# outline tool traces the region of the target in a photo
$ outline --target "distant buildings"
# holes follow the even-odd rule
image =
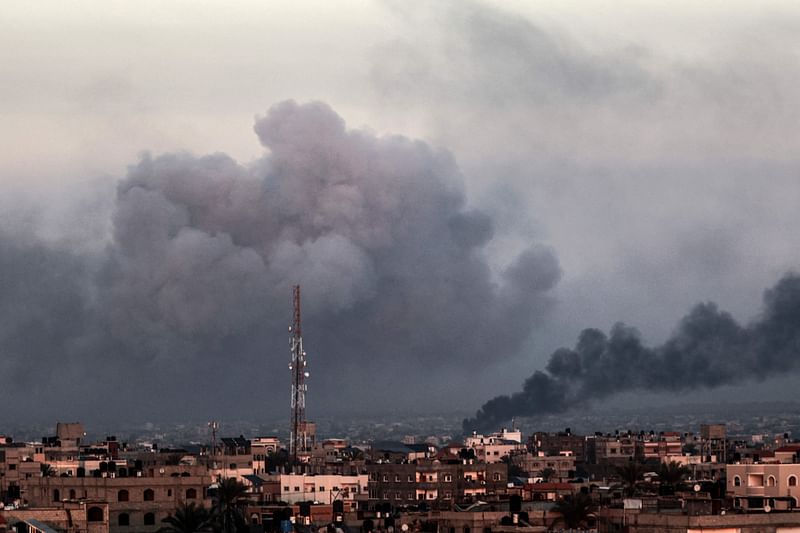
[[[35,443],[16,443],[9,437],[0,437],[0,496],[6,508],[0,512],[0,533],[16,527],[23,533],[154,533],[185,503],[211,508],[220,485],[232,478],[241,482],[245,491],[235,503],[251,533],[310,532],[306,529],[334,522],[353,531],[365,528],[375,532],[405,526],[410,533],[437,530],[446,533],[532,533],[567,524],[558,507],[580,499],[594,509],[579,523],[602,532],[710,531],[775,532],[800,528],[800,513],[794,513],[800,499],[800,443],[791,442],[788,435],[731,437],[723,425],[706,424],[697,433],[626,431],[577,435],[568,430],[556,433],[536,432],[526,440],[520,432],[503,430],[486,435],[474,434],[440,447],[417,439],[353,444],[342,438],[314,440],[300,456],[301,464],[290,465],[286,449],[275,436],[212,438],[213,444],[174,449],[129,446],[111,436],[94,443],[86,442],[83,425],[59,423],[55,434]]]

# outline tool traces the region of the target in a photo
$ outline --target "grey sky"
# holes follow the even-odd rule
[[[418,401],[472,409],[494,394],[515,388],[559,346],[572,345],[583,327],[607,329],[618,320],[640,329],[646,343],[661,343],[695,302],[713,300],[744,323],[760,311],[761,292],[798,265],[798,143],[800,62],[797,39],[800,9],[794,2],[429,2],[100,2],[9,2],[0,5],[0,147],[0,223],[4,232],[75,254],[98,266],[114,232],[116,186],[143,152],[227,153],[240,167],[257,166],[265,151],[253,131],[254,118],[284,99],[325,101],[352,128],[365,128],[377,135],[400,134],[450,152],[464,184],[464,214],[475,208],[491,217],[492,239],[480,245],[494,281],[529,247],[550,246],[563,275],[536,313],[535,328],[522,325],[518,351],[490,355],[471,371],[464,358],[446,354],[437,388],[420,375],[413,397],[395,401],[375,392],[376,405],[410,405]],[[285,355],[281,351],[264,360],[264,371],[277,374],[270,386],[281,387]],[[308,402],[315,408],[314,387],[329,400],[338,392],[315,374]],[[363,376],[368,382],[386,371],[368,361]],[[349,273],[361,269],[348,254],[336,264]],[[280,389],[263,395],[264,402],[280,402],[288,395]],[[39,371],[15,361],[15,372]],[[193,349],[163,345],[171,354]],[[235,390],[238,373],[223,388]],[[747,388],[724,393],[742,398]],[[349,332],[344,347],[357,342]],[[351,328],[354,319],[335,322]]]

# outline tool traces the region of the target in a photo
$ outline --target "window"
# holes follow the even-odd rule
[[[394,482],[400,482],[401,479],[399,474],[396,474],[394,477]]]
[[[401,492],[396,492],[395,495],[395,500],[401,500],[402,498]]]
[[[501,479],[501,473],[497,472],[496,471],[493,475],[493,480],[496,481],[500,481]]]
[[[388,482],[388,478],[389,479],[387,474],[384,474],[382,478],[383,482]]]
[[[154,501],[154,492],[153,490],[148,488],[144,490],[143,495],[143,500],[146,501]]]
[[[129,514],[125,513],[121,513],[118,517],[118,525],[121,526],[129,526],[130,524],[130,518]]]
[[[69,499],[73,500],[76,499],[76,493],[74,489],[70,489],[69,492]]]
[[[413,475],[408,475],[407,478],[407,482],[411,483],[415,481]]]
[[[190,488],[186,490],[186,499],[196,499],[197,497],[197,493],[196,489],[192,488]]]
[[[104,519],[104,513],[102,508],[98,507],[90,507],[87,512],[87,522],[102,522]]]
[[[144,516],[143,521],[144,525],[151,525],[149,526],[155,525],[155,514],[153,513],[145,513]]]
[[[283,487],[284,491],[285,492],[289,492],[290,488],[289,486],[285,486]]]
[[[299,486],[295,486],[294,488],[294,492],[298,492],[300,491],[300,487]]]
[[[326,489],[325,486],[320,486],[319,489],[320,492],[325,492]]]
[[[118,491],[117,500],[120,502],[125,502],[129,501],[129,493],[127,490],[123,489]]]
[[[57,502],[60,501],[60,493],[58,489],[54,489],[53,492],[53,502]]]
[[[443,479],[444,482],[452,482],[452,475],[450,474],[444,474]]]
[[[741,479],[739,476],[735,476],[733,481],[734,485],[734,486],[738,487],[741,486]]]
[[[171,497],[173,493],[172,494],[172,489],[168,489],[167,492],[167,496],[170,497]]]
[[[797,486],[797,478],[795,475],[791,475],[788,479],[788,486]]]
[[[768,478],[767,482],[767,486],[772,487],[774,487],[776,483],[776,479],[774,476],[770,475]]]

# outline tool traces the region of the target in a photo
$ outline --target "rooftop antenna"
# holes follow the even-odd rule
[[[289,329],[290,336],[289,341],[291,356],[289,367],[292,374],[291,401],[291,427],[289,449],[289,458],[292,465],[296,465],[298,461],[298,454],[305,451],[306,445],[304,435],[306,430],[305,407],[305,394],[307,390],[305,379],[309,377],[309,373],[306,369],[306,353],[303,348],[301,322],[300,291],[300,285],[294,285],[293,290],[293,322]]]

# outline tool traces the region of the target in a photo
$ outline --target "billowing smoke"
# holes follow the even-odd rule
[[[608,334],[595,329],[586,329],[580,335],[574,349],[562,348],[552,354],[544,371],[537,371],[525,381],[522,390],[509,396],[498,396],[485,403],[472,419],[463,420],[464,432],[492,429],[513,417],[526,417],[563,411],[590,401],[629,391],[678,391],[700,387],[711,388],[751,380],[758,380],[800,368],[800,275],[788,274],[773,287],[765,292],[762,314],[749,325],[739,325],[729,314],[719,310],[714,303],[699,304],[681,320],[672,336],[662,346],[645,347],[636,329],[617,323]]]
[[[0,389],[8,406],[52,414],[69,405],[79,417],[91,412],[179,415],[198,408],[246,415],[283,413],[286,408],[286,326],[289,322],[291,285],[301,283],[313,381],[311,404],[344,402],[391,403],[393,385],[404,382],[403,398],[432,389],[432,376],[461,368],[479,369],[516,353],[551,303],[547,294],[561,276],[557,260],[547,248],[532,246],[506,265],[489,264],[487,246],[495,234],[491,215],[469,207],[459,171],[451,155],[419,141],[346,128],[343,120],[325,104],[279,103],[255,123],[255,131],[268,153],[248,166],[219,153],[202,157],[181,153],[142,157],[119,183],[112,216],[112,234],[103,253],[90,256],[8,232],[1,237],[0,348],[3,353]]]

